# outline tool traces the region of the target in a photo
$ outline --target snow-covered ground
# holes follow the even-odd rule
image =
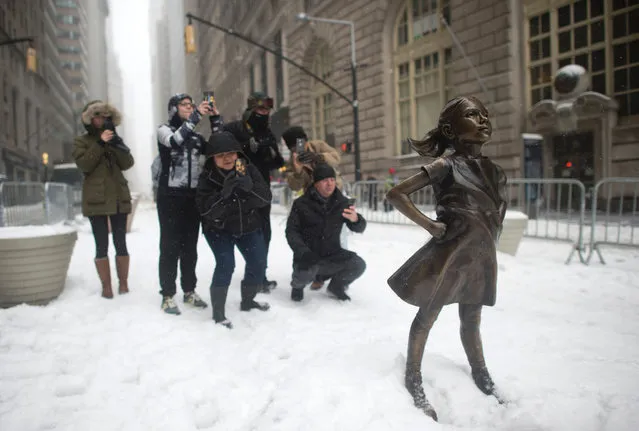
[[[639,251],[607,249],[607,265],[562,264],[571,245],[525,238],[516,257],[499,255],[500,272],[497,306],[484,309],[482,331],[487,362],[496,383],[511,403],[501,406],[475,389],[459,338],[456,306],[446,307],[430,335],[423,364],[426,393],[440,416],[438,425],[415,408],[402,383],[408,330],[416,310],[395,297],[384,280],[428,238],[416,227],[370,224],[365,234],[349,236],[349,247],[364,257],[369,266],[364,276],[350,287],[352,302],[344,304],[331,299],[324,291],[307,293],[303,304],[290,301],[291,253],[283,237],[284,217],[276,214],[268,275],[280,285],[271,295],[259,295],[273,306],[269,312],[239,312],[239,284],[244,265],[239,254],[226,312],[236,327],[231,331],[212,323],[210,311],[184,308],[181,317],[162,314],[157,282],[158,226],[153,206],[141,203],[128,239],[132,262],[130,295],[102,300],[93,265],[94,244],[87,224],[82,226],[72,260],[67,285],[59,299],[44,307],[20,306],[0,311],[0,429],[4,431],[69,430],[410,430],[633,431],[639,429],[639,285],[636,269]],[[212,254],[202,238],[198,265],[199,293],[208,300],[208,286],[214,266]]]

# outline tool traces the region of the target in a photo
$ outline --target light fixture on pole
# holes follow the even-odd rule
[[[188,24],[185,28],[185,50],[187,54],[196,53],[195,34],[193,24],[190,18]]]
[[[32,72],[37,72],[37,63],[36,50],[30,45],[26,53],[26,70]],[[0,46],[9,45],[25,42],[29,42],[31,43],[35,40],[31,37],[24,37],[22,38],[10,39],[0,42]]]
[[[353,21],[341,20],[309,16],[305,13],[298,13],[295,19],[305,22],[315,21],[333,24],[348,25],[350,29],[351,61],[352,93],[352,98],[351,102],[353,115],[353,139],[355,170],[355,181],[361,181],[361,175],[359,121],[359,109],[357,83],[357,68],[356,55],[355,32],[355,26]]]

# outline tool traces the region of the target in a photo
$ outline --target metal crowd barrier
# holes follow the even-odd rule
[[[639,247],[639,214],[638,210],[639,190],[639,178],[613,178],[604,178],[596,183],[593,189],[592,196],[593,203],[591,211],[590,224],[590,249],[585,263],[589,263],[594,253],[598,256],[601,263],[605,264],[601,249],[601,245],[608,245],[626,247]],[[632,191],[628,195],[628,189]]]
[[[58,183],[16,182],[5,181],[0,183],[0,227],[7,226],[19,226],[55,224],[74,219],[75,214],[73,194],[73,189],[66,184]]]
[[[509,210],[521,211],[529,217],[524,236],[529,237],[567,242],[572,246],[565,263],[569,264],[576,253],[581,263],[588,264],[595,252],[604,264],[601,246],[639,247],[639,178],[609,178],[601,180],[589,191],[581,181],[573,179],[530,179],[514,178],[508,180],[507,187]],[[357,210],[370,222],[389,224],[414,224],[385,200],[388,187],[385,181],[361,181],[350,183],[344,182],[344,193],[356,199]],[[273,196],[273,208],[275,213],[288,214],[294,195],[285,183],[272,184]],[[410,197],[420,210],[430,216],[434,214],[435,208],[432,188],[428,187],[413,193]]]

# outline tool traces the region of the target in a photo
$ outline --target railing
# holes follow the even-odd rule
[[[601,263],[605,264],[601,249],[601,245],[609,245],[627,247],[639,247],[639,214],[638,210],[639,190],[639,178],[605,178],[595,184],[592,194],[593,203],[590,220],[590,249],[585,263],[589,263],[594,253],[598,256]]]
[[[571,251],[565,263],[569,264],[576,253],[581,263],[588,264],[593,254],[597,254],[601,263],[605,263],[600,246],[639,247],[639,178],[609,178],[601,180],[589,191],[581,181],[573,179],[524,179],[516,178],[508,180],[507,188],[509,209],[525,213],[529,218],[524,236],[571,243]],[[393,208],[385,197],[388,187],[384,181],[361,181],[353,183],[344,183],[344,193],[356,199],[356,208],[369,222],[391,224],[413,224],[410,220]],[[272,185],[275,212],[287,214],[294,196],[284,183]],[[430,216],[434,216],[435,204],[432,187],[428,187],[413,193],[410,197],[420,210]]]
[[[74,189],[67,184],[57,183],[17,182],[0,182],[0,226],[19,226],[53,224],[60,223],[74,218],[78,208],[75,204]]]

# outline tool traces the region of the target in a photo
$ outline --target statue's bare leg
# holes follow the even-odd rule
[[[422,410],[437,422],[437,414],[426,398],[423,387],[421,368],[424,350],[430,329],[440,313],[441,308],[434,310],[427,310],[424,308],[420,308],[411,326],[409,338],[405,379],[405,385],[414,400],[415,406]]]
[[[485,362],[480,331],[481,315],[482,305],[468,304],[459,304],[460,328],[460,334],[462,343],[470,365],[472,370],[472,376],[478,388],[487,395],[494,395],[494,383],[487,369]]]

